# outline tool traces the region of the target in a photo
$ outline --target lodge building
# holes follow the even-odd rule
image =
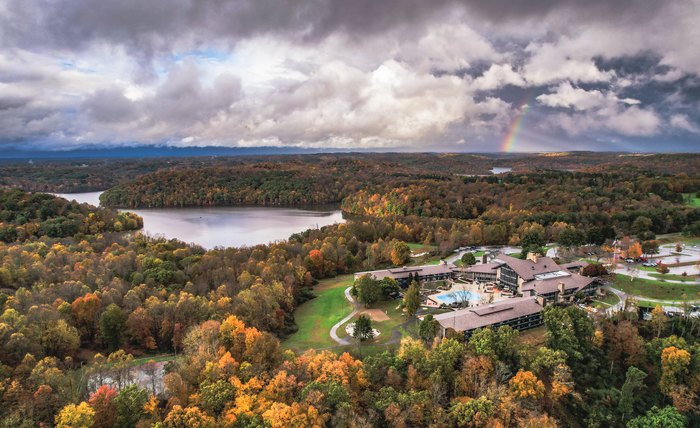
[[[426,282],[444,280],[452,278],[461,270],[453,264],[442,262],[437,265],[414,266],[410,267],[406,266],[397,268],[361,272],[355,273],[354,278],[357,279],[365,275],[369,275],[376,280],[381,280],[388,277],[396,280],[401,287],[405,288],[415,279],[421,282]]]
[[[543,311],[542,300],[532,296],[527,297],[519,297],[500,301],[492,304],[467,308],[433,316],[440,326],[440,332],[443,337],[449,329],[463,333],[467,340],[476,329],[487,327],[497,328],[503,325],[507,325],[519,331],[537,327],[543,324]]]

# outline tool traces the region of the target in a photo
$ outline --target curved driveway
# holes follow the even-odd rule
[[[330,331],[330,335],[332,339],[341,345],[350,345],[353,343],[346,339],[338,337],[337,332],[338,328],[339,328],[357,314],[358,310],[358,304],[353,298],[350,294],[351,287],[348,287],[344,293],[346,297],[350,302],[353,306],[353,311],[333,326]]]

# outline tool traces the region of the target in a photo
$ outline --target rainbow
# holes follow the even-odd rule
[[[501,151],[506,152],[512,152],[523,124],[524,119],[529,109],[529,105],[527,101],[524,101],[519,108],[519,112],[516,116],[511,124],[505,137],[502,144]]]

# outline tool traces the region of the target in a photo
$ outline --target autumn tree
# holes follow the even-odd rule
[[[215,419],[203,412],[197,407],[188,407],[184,408],[179,405],[174,405],[163,422],[163,426],[166,428],[213,428],[216,426]]]
[[[659,384],[661,391],[667,394],[671,392],[674,386],[681,383],[688,370],[691,360],[691,355],[688,351],[671,346],[663,349],[661,355],[661,376]]]
[[[101,385],[95,392],[91,394],[88,403],[95,413],[95,417],[94,428],[112,428],[116,421],[116,405],[114,401],[117,395],[117,391],[113,388],[106,385]]]
[[[661,305],[657,304],[651,312],[651,321],[650,321],[656,332],[656,337],[659,338],[661,334],[664,329],[667,322],[668,322],[668,318],[665,313]]]
[[[77,405],[71,404],[67,405],[60,411],[55,420],[57,428],[90,428],[93,426],[95,418],[95,412],[86,402],[82,402]]]
[[[642,248],[639,242],[635,240],[635,242],[631,244],[628,248],[626,252],[627,258],[635,259],[635,260],[641,257],[642,253]]]
[[[543,397],[545,390],[544,384],[531,372],[520,370],[514,377],[510,379],[509,384],[512,392],[515,398],[532,402],[535,402],[539,400]]]
[[[87,340],[91,340],[94,336],[97,324],[98,324],[98,317],[101,306],[101,300],[98,295],[92,293],[88,293],[83,296],[79,297],[72,302],[71,307],[71,311],[82,337]]]
[[[65,320],[61,319],[56,322],[48,326],[41,332],[40,341],[42,347],[47,355],[62,357],[73,355],[78,349],[80,345],[80,340],[77,328],[70,326]]]
[[[405,242],[399,241],[395,241],[392,246],[390,258],[393,265],[402,265],[410,260],[411,251],[409,246]]]
[[[668,274],[670,271],[669,267],[665,264],[663,263],[659,263],[656,267],[656,271],[662,274]]]

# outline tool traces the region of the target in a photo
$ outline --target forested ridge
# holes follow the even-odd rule
[[[91,234],[107,232],[116,232],[141,229],[142,225],[142,219],[134,214],[107,209],[97,209],[87,204],[80,204],[50,195],[38,193],[32,194],[23,192],[19,190],[0,190],[0,241],[9,242],[42,236],[55,237],[67,237],[79,234]]]
[[[384,168],[405,173],[438,177],[457,175],[489,175],[492,167],[508,167],[519,173],[549,171],[614,172],[629,171],[658,174],[674,174],[683,173],[693,176],[700,175],[700,155],[690,153],[682,154],[643,154],[580,152],[563,152],[559,153],[511,154],[485,153],[475,154],[451,153],[359,153],[303,155],[234,156],[186,157],[142,159],[106,159],[6,161],[0,163],[0,187],[17,187],[29,191],[61,193],[100,191],[131,181],[149,173],[166,171],[191,170],[202,168],[225,168],[262,163],[286,164],[291,163],[313,167],[335,162],[352,161],[380,165]]]
[[[611,318],[592,318],[579,308],[550,306],[545,313],[546,335],[542,344],[523,341],[508,327],[480,330],[467,341],[457,337],[434,341],[431,336],[403,340],[397,347],[367,355],[310,350],[300,354],[283,348],[280,341],[295,331],[294,310],[313,296],[316,281],[341,274],[396,265],[394,250],[401,241],[435,245],[443,256],[459,245],[528,244],[532,240],[570,245],[607,242],[630,233],[647,237],[700,225],[700,211],[685,205],[679,195],[698,191],[694,176],[628,171],[518,173],[494,177],[466,177],[397,168],[395,164],[363,159],[332,159],[175,168],[139,177],[139,191],[155,185],[153,194],[170,195],[175,202],[213,200],[211,193],[186,194],[217,179],[212,171],[247,171],[247,175],[222,174],[219,185],[227,187],[230,200],[275,204],[303,197],[355,204],[349,222],[294,234],[288,240],[268,245],[206,251],[198,246],[122,232],[139,226],[138,218],[41,194],[2,190],[2,228],[36,233],[18,233],[0,243],[0,426],[123,427],[287,427],[291,426],[396,427],[679,427],[700,425],[700,318],[668,317],[656,310],[647,322],[631,312]],[[167,364],[162,392],[128,384],[126,371],[134,357],[175,353],[180,357]],[[116,385],[96,387],[107,373],[116,379]],[[202,171],[188,181],[185,171]],[[304,178],[290,184],[290,176]]]

